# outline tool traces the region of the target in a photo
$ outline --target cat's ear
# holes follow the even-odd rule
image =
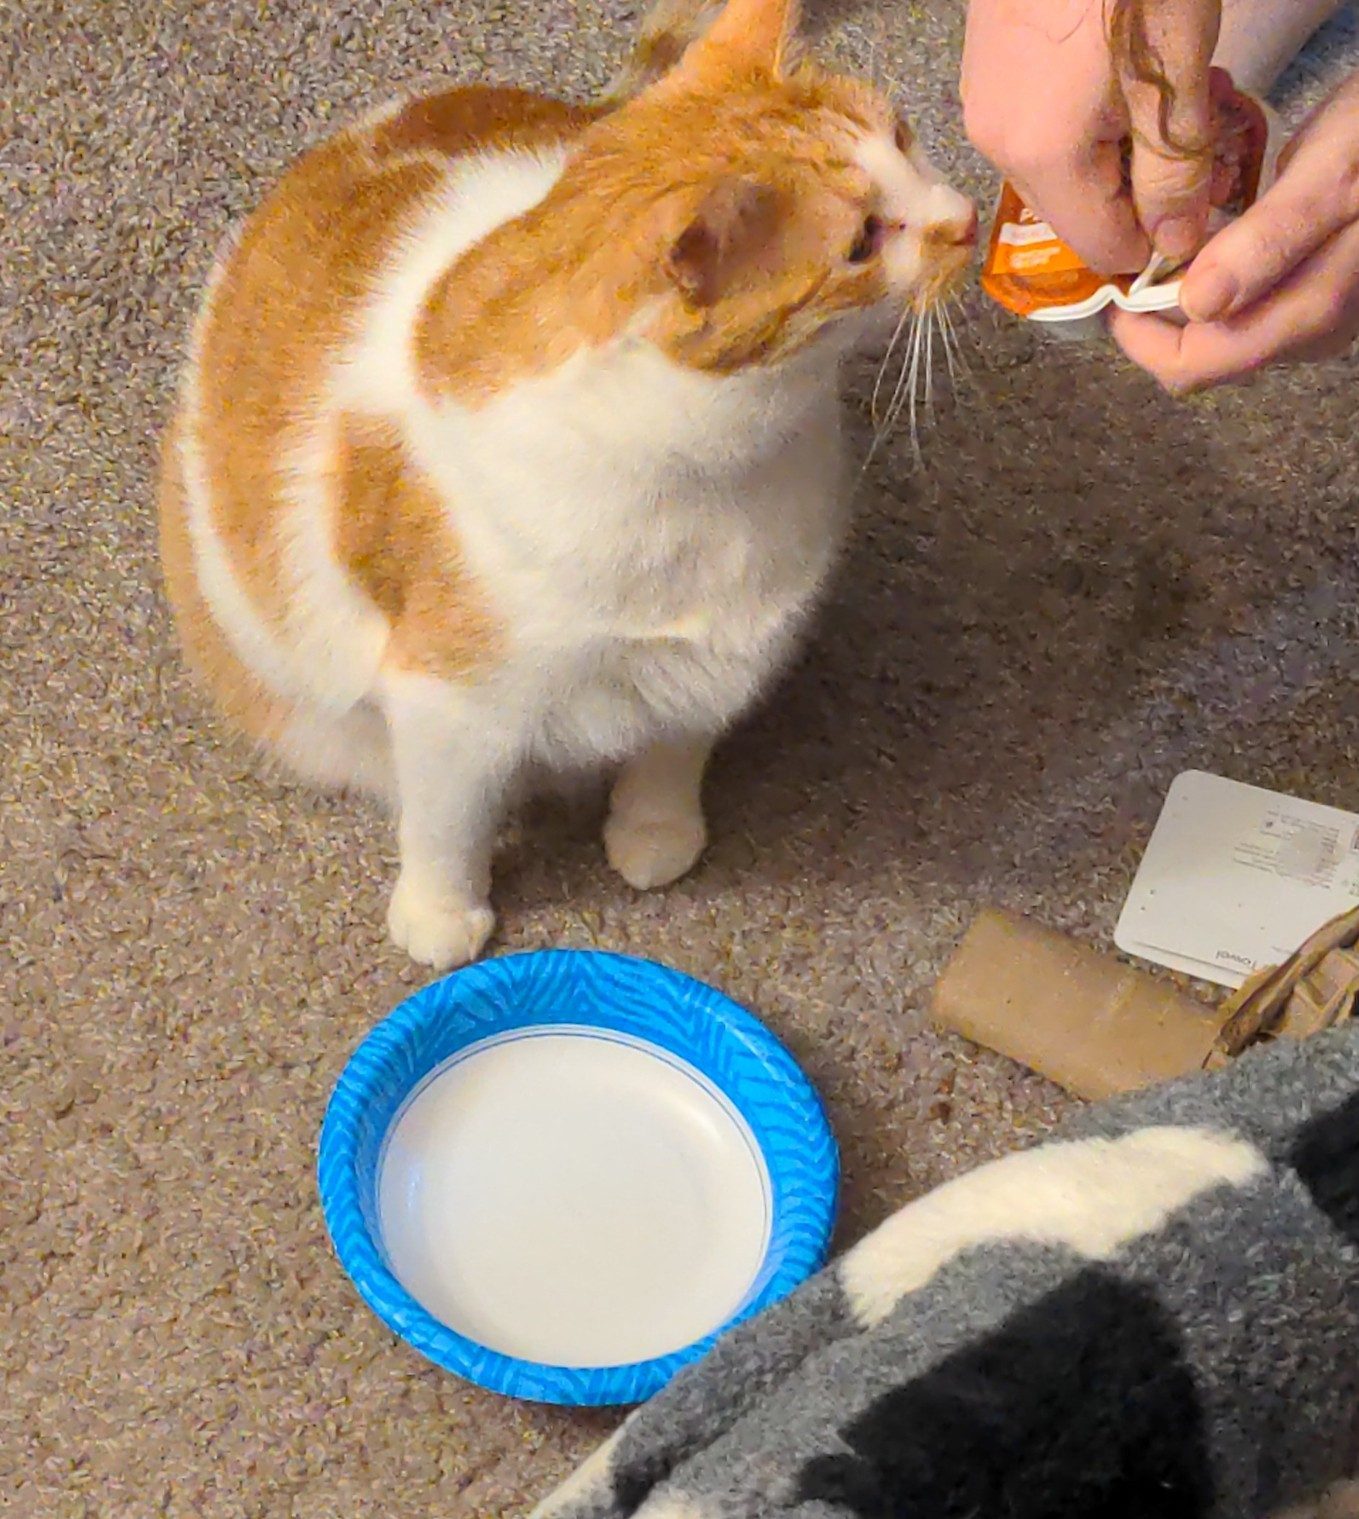
[[[622,103],[675,69],[691,46],[704,35],[722,8],[722,0],[657,0],[644,17],[631,53],[611,84],[605,98],[608,103]]]
[[[724,295],[741,271],[755,261],[774,235],[779,197],[776,191],[751,179],[736,178],[714,185],[668,249],[665,270],[687,304],[696,307],[712,306]]]
[[[777,76],[785,72],[791,64],[799,18],[799,0],[729,0],[706,31],[690,48],[684,60],[685,65],[699,68],[710,64],[752,66],[765,69]]]

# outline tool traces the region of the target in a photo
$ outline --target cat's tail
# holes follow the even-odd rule
[[[605,90],[601,103],[607,106],[619,105],[665,74],[678,62],[689,45],[705,33],[722,8],[723,0],[657,0],[644,17],[636,42],[629,56]]]

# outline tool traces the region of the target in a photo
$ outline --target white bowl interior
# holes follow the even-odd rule
[[[724,1095],[692,1067],[641,1041],[591,1028],[519,1030],[469,1047],[425,1079],[398,1113],[385,1143],[377,1186],[380,1223],[388,1265],[408,1292],[442,1323],[489,1349],[525,1360],[582,1368],[619,1365],[667,1355],[716,1330],[742,1306],[764,1262],[772,1223],[768,1172],[747,1125]]]

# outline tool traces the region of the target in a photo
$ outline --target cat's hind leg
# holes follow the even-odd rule
[[[707,833],[701,798],[703,775],[712,746],[709,738],[654,744],[624,766],[614,786],[604,833],[605,850],[610,864],[628,884],[641,891],[669,885],[692,869],[706,847]]]
[[[296,707],[270,740],[270,748],[300,777],[325,790],[357,791],[374,798],[390,811],[396,811],[397,797],[391,748],[384,716],[376,707],[363,703],[340,715],[313,708]]]

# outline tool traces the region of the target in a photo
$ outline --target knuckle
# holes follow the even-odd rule
[[[989,92],[969,90],[965,85],[962,91],[963,125],[967,137],[980,152],[993,160],[1005,134],[1003,116]]]
[[[1277,221],[1248,215],[1222,235],[1232,239],[1232,261],[1238,269],[1249,271],[1253,278],[1252,283],[1266,287],[1276,282],[1296,263],[1300,251],[1296,245],[1296,234],[1290,231],[1290,227]]]
[[[1202,198],[1208,189],[1210,167],[1197,159],[1160,153],[1153,150],[1145,149],[1135,156],[1133,168],[1134,183],[1163,199],[1188,203]]]
[[[1178,372],[1171,372],[1158,376],[1162,388],[1173,398],[1184,399],[1200,390],[1205,383],[1201,378]]]
[[[1158,369],[1156,377],[1164,390],[1177,399],[1190,396],[1208,387],[1221,377],[1223,365],[1213,359],[1222,357],[1195,351],[1192,347],[1180,346]]]
[[[1178,351],[1161,355],[1143,364],[1162,389],[1171,396],[1178,397],[1188,394],[1197,384],[1197,376],[1186,363],[1183,353]]]
[[[1202,227],[1206,219],[1205,199],[1201,191],[1172,180],[1155,180],[1134,182],[1134,201],[1143,225],[1154,226],[1169,218],[1188,220]]]
[[[1316,335],[1323,336],[1338,332],[1348,324],[1352,317],[1351,307],[1352,293],[1339,282],[1333,280],[1327,282],[1314,292],[1311,302],[1310,320],[1306,324]]]
[[[964,113],[964,127],[967,136],[975,148],[986,158],[1007,172],[1025,167],[1026,159],[1018,150],[1014,137],[988,106],[982,106]]]
[[[1344,208],[1347,220],[1352,221],[1359,220],[1359,145],[1355,146],[1339,168],[1337,192],[1338,203]]]
[[[1019,174],[1048,167],[1059,155],[1043,126],[1011,120],[990,98],[964,97],[963,122],[967,137],[982,155],[1009,174]]]

